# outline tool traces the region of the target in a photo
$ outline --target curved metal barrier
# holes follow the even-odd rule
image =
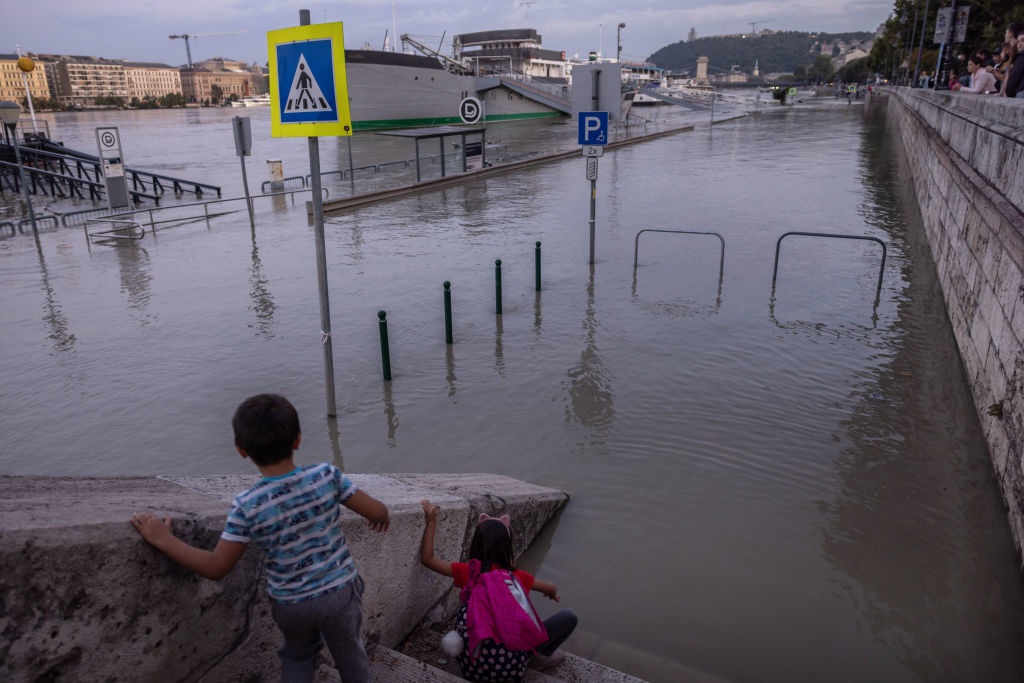
[[[724,258],[725,242],[723,236],[715,232],[656,229],[643,229],[637,233],[635,237],[634,256],[634,271],[637,267],[638,261],[638,248],[640,235],[646,232],[651,232],[681,234],[708,235],[712,235],[718,238],[721,242],[720,255],[720,279],[724,270]]]
[[[657,229],[643,229],[636,234],[634,244],[633,292],[635,296],[636,292],[636,278],[638,263],[638,257],[639,239],[640,235],[646,232],[651,232],[675,234],[710,235],[717,237],[720,241],[720,255],[718,285],[716,304],[716,308],[720,305],[724,273],[724,259],[725,241],[723,236],[716,232]]]
[[[876,295],[874,305],[877,306],[879,302],[883,276],[887,252],[887,248],[884,242],[879,238],[868,236],[792,231],[785,233],[778,239],[775,252],[772,281],[772,299],[774,296],[781,243],[785,237],[793,235],[872,241],[878,243],[882,248],[882,255],[876,291]]]

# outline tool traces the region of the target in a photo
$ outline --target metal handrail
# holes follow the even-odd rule
[[[140,184],[145,187],[144,181],[140,181],[136,177],[140,175],[171,182],[175,192],[185,192],[181,185],[191,185],[195,188],[192,192],[196,194],[203,194],[203,188],[216,191],[219,197],[222,189],[217,186],[132,168],[125,167],[125,174],[133,176],[133,184],[136,188]],[[45,157],[62,161],[67,165],[69,160],[89,164],[93,167],[97,179],[102,178],[101,165],[98,158],[83,156],[69,152],[62,154],[34,148],[26,148],[28,156]],[[160,183],[153,183],[155,192],[158,186],[162,192],[166,191]]]
[[[682,234],[709,235],[715,236],[721,241],[720,252],[720,277],[724,269],[724,256],[725,244],[724,237],[720,234],[716,232],[657,229],[643,229],[637,233],[635,237],[634,258],[634,269],[637,269],[638,259],[638,245],[640,235],[646,232],[652,232]]]
[[[39,224],[47,220],[52,220],[54,229],[58,227],[58,216],[51,214],[47,214],[43,215],[35,216],[36,227],[40,227]],[[20,220],[19,219],[17,226],[20,232],[24,226],[32,223],[32,218],[25,218]]]
[[[51,193],[53,189],[53,183],[60,184],[62,180],[68,184],[69,190],[73,184],[82,184],[90,189],[90,197],[94,196],[94,190],[97,192],[105,190],[105,184],[85,178],[80,178],[22,164],[23,169],[29,177],[25,184],[31,179],[33,190],[40,179],[48,179],[51,184]],[[134,201],[139,201],[139,197],[153,200],[158,205],[161,196],[130,189],[128,192],[132,197]],[[0,167],[9,168],[19,168],[16,163],[0,161]],[[13,176],[17,186],[17,176]]]
[[[92,242],[92,238],[98,238],[102,240],[122,240],[127,239],[133,246],[135,241],[143,239],[145,234],[144,229],[139,222],[131,220],[123,220],[108,218],[88,218],[83,226],[88,242]],[[99,223],[121,224],[125,227],[114,227],[109,230],[101,231],[90,233],[88,227],[90,222]],[[133,227],[138,229],[138,235],[133,234]],[[119,232],[125,232],[125,235],[115,234]]]
[[[808,232],[793,231],[784,233],[778,240],[776,246],[772,280],[772,299],[774,296],[781,242],[785,237],[793,235],[847,239],[870,241],[876,242],[882,246],[882,255],[876,291],[876,295],[874,305],[877,306],[879,302],[882,283],[887,252],[887,248],[884,242],[878,238],[869,236]]]
[[[724,261],[725,241],[723,236],[717,232],[655,229],[643,229],[636,234],[634,242],[634,268],[633,272],[634,292],[635,295],[637,269],[638,265],[638,256],[639,236],[645,232],[652,232],[676,234],[711,235],[717,237],[720,241],[720,259],[719,268],[718,289],[716,303],[716,308],[721,302],[721,296],[724,273]]]
[[[208,210],[209,205],[237,201],[247,201],[245,196],[237,197],[221,198],[197,202],[169,205],[112,213],[105,216],[118,218],[128,216],[132,217],[140,213],[150,213],[149,225],[154,225],[153,212],[183,208],[204,206],[204,218],[212,217]],[[258,197],[269,197],[289,195],[304,192],[312,192],[311,188],[289,190],[273,193],[250,195],[249,200]],[[62,225],[68,227],[67,218],[105,210],[106,209],[86,209],[62,214],[61,219]],[[320,188],[325,198],[329,198],[329,190],[325,188]],[[182,218],[182,221],[199,216]]]
[[[0,229],[7,227],[11,228],[12,235],[16,234],[16,226],[14,222],[8,221],[0,221]]]
[[[302,187],[307,187],[308,184],[306,178],[309,176],[303,176],[294,176],[283,178],[279,181],[268,180],[263,182],[261,186],[261,193],[267,194],[266,191],[267,186],[275,183],[279,183],[283,184],[290,181],[297,180],[302,184]]]

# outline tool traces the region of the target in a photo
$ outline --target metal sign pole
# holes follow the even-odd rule
[[[353,162],[351,140],[351,135],[346,138],[347,142],[349,162],[349,171],[351,194],[355,195],[354,175]]]
[[[245,156],[241,156],[240,158],[244,192],[246,200],[249,218],[251,227],[255,228],[253,206],[250,196],[247,180],[247,174],[246,169]]]
[[[316,254],[316,262],[318,281],[326,395],[327,413],[328,417],[337,417],[336,405],[329,297],[328,291],[323,209],[318,138],[310,135],[308,141]],[[306,9],[299,9],[300,26],[310,25],[310,11]]]
[[[587,159],[588,162],[593,162],[594,172],[595,177],[590,180],[591,189],[590,206],[589,234],[590,238],[589,253],[589,264],[595,264],[595,238],[596,216],[596,178],[597,158]]]

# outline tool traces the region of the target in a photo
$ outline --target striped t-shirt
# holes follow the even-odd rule
[[[276,477],[267,477],[235,498],[221,537],[229,541],[247,543],[252,539],[265,553],[265,567],[270,597],[278,602],[293,603],[313,598],[344,586],[356,577],[356,572],[339,519],[340,506],[357,491],[355,486],[337,467],[322,463],[298,467],[290,473]]]

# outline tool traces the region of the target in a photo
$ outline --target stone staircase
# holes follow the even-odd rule
[[[400,647],[401,652],[378,645],[368,648],[374,680],[383,683],[402,683],[416,681],[439,681],[443,682],[462,681],[458,664],[441,650],[440,643],[443,634],[428,628],[418,627]],[[564,660],[557,666],[542,672],[528,669],[523,683],[553,683],[561,681],[596,683],[646,683],[642,680],[567,652]]]

